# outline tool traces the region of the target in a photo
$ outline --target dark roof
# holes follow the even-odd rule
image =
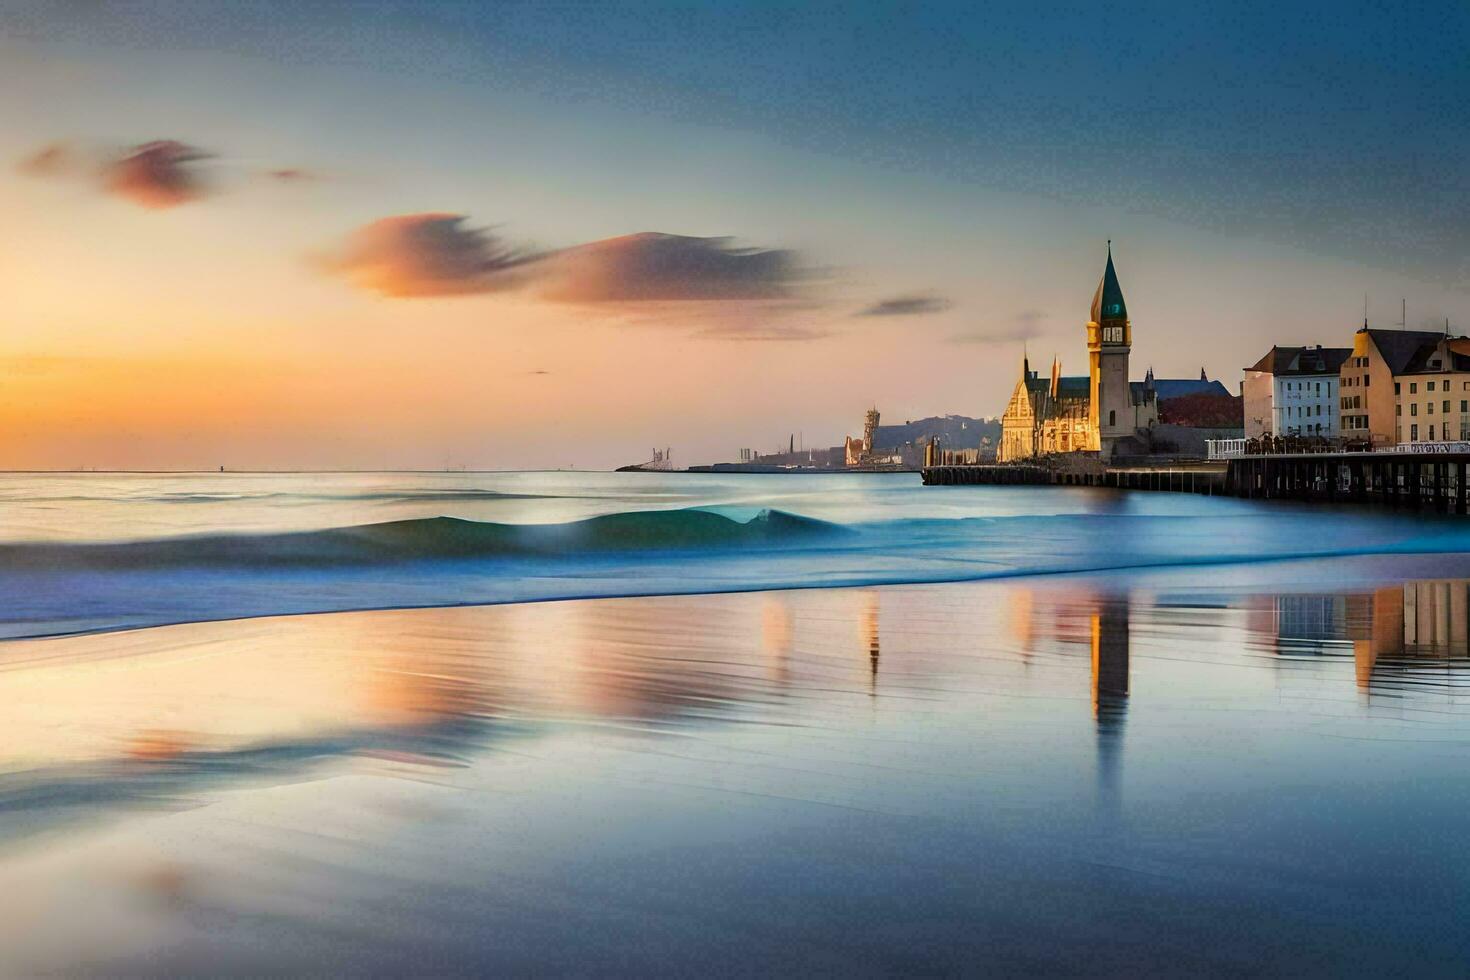
[[[1440,348],[1437,342],[1430,344],[1423,344],[1415,352],[1401,373],[1405,374],[1426,373],[1438,373],[1448,371],[1463,371],[1470,370],[1470,356],[1450,350],[1446,351],[1448,361],[1442,360],[1437,366],[1431,367],[1428,362]]]
[[[1082,376],[1078,377],[1060,377],[1058,387],[1058,398],[1090,398],[1091,381],[1089,376]]]
[[[1090,376],[1085,376],[1059,377],[1058,394],[1060,398],[1085,398],[1090,397]],[[1044,376],[1037,373],[1027,376],[1027,389],[1032,393],[1049,394],[1051,387],[1051,376]]]
[[[1103,319],[1127,319],[1127,312],[1122,291],[1115,271],[1109,242],[1107,262],[1104,273],[1094,297],[1091,309],[1091,320],[1095,323],[1101,323]]]
[[[1431,348],[1445,338],[1444,332],[1370,329],[1366,328],[1358,332],[1366,332],[1373,341],[1392,373],[1397,374],[1405,373],[1408,366],[1427,344]]]
[[[1202,381],[1197,379],[1155,379],[1154,384],[1159,401],[1163,401],[1179,397],[1205,394],[1229,397],[1230,393],[1223,384],[1215,380]]]
[[[1343,363],[1352,355],[1352,348],[1294,347],[1273,346],[1258,362],[1245,370],[1282,376],[1337,374]]]

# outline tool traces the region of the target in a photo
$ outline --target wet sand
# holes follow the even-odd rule
[[[1461,846],[1470,759],[1470,560],[1452,555],[1006,581],[293,616],[0,644],[0,973],[346,973],[897,971],[1459,973],[1470,949],[1458,904],[1470,896],[1470,860]]]

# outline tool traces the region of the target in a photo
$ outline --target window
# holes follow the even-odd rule
[[[1109,426],[1111,427],[1116,425],[1116,410],[1110,410],[1109,415]]]
[[[1365,375],[1361,379],[1363,387],[1370,386],[1371,382],[1371,375]]]
[[[1427,403],[1427,414],[1431,415],[1435,413],[1435,403],[1431,401]]]
[[[1396,404],[1396,416],[1402,416],[1402,404]]]
[[[1411,403],[1410,408],[1411,409],[1410,414],[1412,416],[1418,416],[1418,403]]]
[[[1417,393],[1417,383],[1413,383],[1411,382],[1409,386],[1409,392],[1412,394]]]
[[[1320,382],[1316,382],[1315,393],[1319,395],[1321,394],[1321,389],[1322,387]]]
[[[1401,383],[1395,381],[1394,386],[1394,391],[1395,395],[1400,395]]]
[[[1435,391],[1435,381],[1431,381],[1427,382],[1426,389],[1428,391]]]
[[[1410,441],[1418,441],[1418,424],[1412,424],[1410,428],[1411,433],[1410,437]]]
[[[1465,413],[1470,410],[1470,401],[1465,400],[1461,400],[1460,407],[1461,413]]]
[[[1428,441],[1435,441],[1435,427],[1432,423],[1428,429]]]
[[[1451,411],[1451,400],[1444,400],[1442,404],[1442,414],[1449,414]]]

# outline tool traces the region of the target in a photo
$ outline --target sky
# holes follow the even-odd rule
[[[1023,356],[1085,374],[1085,321],[1110,239],[1133,325],[1133,375],[1219,378],[1230,387],[1273,343],[1347,345],[1365,310],[1373,326],[1470,326],[1470,5],[1448,3],[1033,4],[615,4],[133,3],[0,1],[0,468],[604,468],[642,460],[667,445],[680,465],[736,458],[740,447],[838,446],[874,404],[889,422],[940,414],[999,415]]]

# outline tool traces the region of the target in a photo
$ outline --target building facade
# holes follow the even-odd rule
[[[1275,346],[1255,364],[1246,369],[1242,389],[1244,404],[1244,434],[1246,438],[1258,438],[1265,435],[1317,436],[1336,439],[1341,433],[1342,402],[1340,396],[1340,372],[1354,351],[1349,348],[1324,348],[1320,346],[1290,347]]]
[[[1397,443],[1424,443],[1470,441],[1470,339],[1441,336],[1434,343],[1422,345],[1404,369],[1394,380],[1396,422],[1395,435]]]
[[[1050,378],[1043,378],[1029,368],[1029,359],[1023,358],[1022,373],[1002,417],[1002,432],[996,459],[1003,462],[1059,453],[1098,452],[1106,459],[1122,453],[1142,453],[1148,450],[1148,434],[1158,422],[1156,391],[1151,376],[1144,382],[1128,381],[1132,326],[1109,248],[1106,267],[1094,296],[1086,329],[1089,375],[1080,377],[1061,377],[1059,361],[1054,360]]]
[[[1442,441],[1444,419],[1435,418],[1435,439],[1429,439],[1428,404],[1433,401],[1440,417],[1446,395],[1441,383],[1455,383],[1448,375],[1458,373],[1460,361],[1449,358],[1465,356],[1446,345],[1463,346],[1463,338],[1451,339],[1439,332],[1371,329],[1366,324],[1355,333],[1353,351],[1340,369],[1339,394],[1342,436],[1382,447],[1404,442]],[[1434,390],[1426,387],[1431,380],[1435,382]],[[1452,409],[1458,405],[1451,397]]]

